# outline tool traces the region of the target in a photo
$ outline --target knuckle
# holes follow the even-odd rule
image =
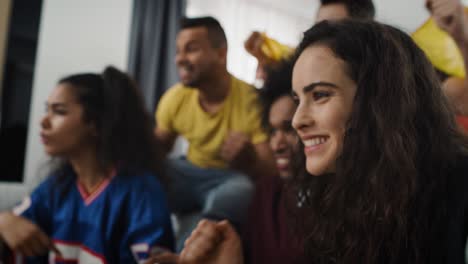
[[[204,219],[203,218],[200,222],[199,220],[198,227],[202,228],[200,227],[204,227],[208,225],[209,225],[209,224],[208,220]]]
[[[13,243],[9,243],[11,244],[9,245],[11,249],[15,251],[16,250],[18,250],[20,245],[19,242],[11,242]]]

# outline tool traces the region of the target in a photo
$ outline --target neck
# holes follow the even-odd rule
[[[78,180],[89,193],[93,191],[106,177],[110,168],[102,168],[98,161],[96,151],[89,149],[76,154],[69,158],[69,160],[77,176]]]
[[[229,93],[230,89],[231,81],[231,77],[225,68],[219,73],[215,73],[211,75],[214,77],[207,82],[203,84],[201,84],[198,88],[200,92],[199,95],[200,102],[203,104],[215,104],[223,102]]]

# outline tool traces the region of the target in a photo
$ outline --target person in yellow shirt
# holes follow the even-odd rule
[[[162,97],[156,111],[156,136],[165,147],[166,154],[171,150],[177,136],[182,136],[190,143],[186,159],[168,159],[168,173],[171,180],[168,193],[171,209],[177,213],[187,213],[201,210],[201,218],[219,220],[226,219],[235,224],[240,225],[245,215],[254,188],[251,179],[264,175],[274,175],[275,165],[267,140],[267,134],[262,128],[260,118],[260,107],[255,88],[236,78],[229,73],[226,66],[227,54],[227,42],[224,31],[218,21],[212,17],[184,18],[176,41],[177,49],[175,61],[180,79],[179,83],[169,89]],[[184,237],[188,236],[195,222],[187,234],[182,234],[176,246],[179,250],[183,247]]]
[[[266,73],[268,68],[276,67],[279,61],[292,55],[295,49],[280,43],[259,32],[255,31],[250,34],[244,45],[247,52],[248,52],[257,59],[258,63],[256,74],[256,79],[261,81],[266,79]],[[373,20],[375,17],[375,7],[372,0],[320,0],[320,5],[315,17],[315,23],[318,23],[324,20],[339,20],[349,18],[363,20]]]
[[[466,70],[468,59],[468,14],[464,11],[464,7],[460,0],[427,0],[426,5],[438,27],[449,34],[456,44],[462,56]],[[458,123],[468,132],[468,82],[465,74],[464,78],[452,76],[447,76],[447,78],[442,80],[442,89],[454,107]]]

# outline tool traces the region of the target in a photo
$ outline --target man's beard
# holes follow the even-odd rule
[[[197,88],[208,79],[206,75],[202,73],[192,79],[187,81],[188,82],[183,82],[184,85],[190,88]]]
[[[189,88],[196,88],[198,87],[200,82],[199,81],[198,79],[193,79],[195,80],[190,80],[186,82],[183,82],[184,86],[188,87]]]

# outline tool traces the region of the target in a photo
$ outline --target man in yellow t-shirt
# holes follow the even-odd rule
[[[260,106],[257,101],[257,94],[254,88],[230,75],[226,67],[227,43],[224,32],[218,21],[211,17],[187,18],[183,20],[181,30],[178,34],[176,43],[177,47],[176,62],[181,82],[168,90],[161,99],[156,112],[156,125],[155,134],[165,147],[166,153],[171,150],[177,136],[181,135],[189,141],[189,151],[186,159],[172,159],[168,161],[170,184],[168,195],[173,211],[180,213],[192,212],[196,210],[201,210],[201,218],[207,218],[216,220],[227,219],[235,224],[240,224],[244,218],[253,190],[253,185],[250,179],[265,175],[275,175],[275,165],[267,140],[267,135],[262,129],[260,118]],[[177,244],[178,250],[182,248],[184,239],[195,226],[193,225]]]

